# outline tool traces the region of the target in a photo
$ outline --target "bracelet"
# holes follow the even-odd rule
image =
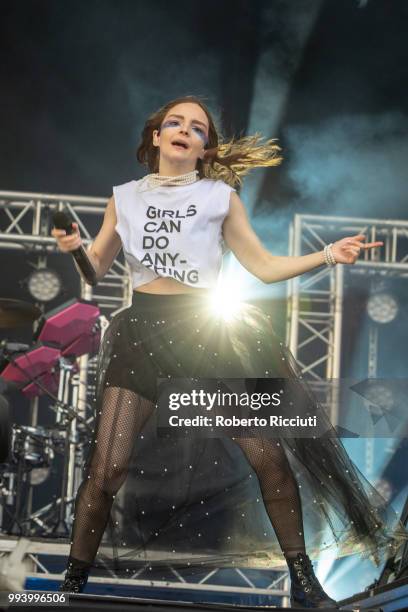
[[[333,243],[328,244],[330,245],[325,245],[324,250],[324,255],[325,263],[329,266],[333,266],[337,264],[337,263],[332,252],[331,246],[332,248],[333,244]]]

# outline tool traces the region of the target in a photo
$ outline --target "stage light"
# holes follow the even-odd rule
[[[373,321],[384,324],[393,321],[398,312],[398,304],[395,298],[391,294],[384,292],[380,293],[375,293],[369,297],[367,304],[367,310],[368,314]]]
[[[211,307],[216,316],[221,317],[227,321],[232,320],[237,315],[241,308],[242,303],[241,298],[241,292],[238,286],[230,282],[222,286],[218,286],[211,296],[210,301]]]
[[[29,277],[27,283],[28,289],[31,295],[37,300],[41,302],[47,302],[52,300],[60,293],[62,285],[59,275],[53,270],[46,268],[41,268],[34,271]]]
[[[29,475],[29,480],[31,485],[35,486],[39,485],[43,483],[48,479],[50,475],[51,469],[50,467],[38,467],[30,470]]]

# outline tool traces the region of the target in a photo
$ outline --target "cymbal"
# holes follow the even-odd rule
[[[39,308],[27,302],[21,300],[11,299],[0,299],[0,328],[8,328],[19,327],[29,323],[35,320],[42,314]]]

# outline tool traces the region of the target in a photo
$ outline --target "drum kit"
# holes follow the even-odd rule
[[[106,317],[102,316],[96,303],[90,300],[74,298],[45,314],[37,307],[24,301],[11,299],[0,299],[0,328],[10,330],[30,324],[35,328],[31,345],[11,341],[4,339],[0,340],[0,529],[14,535],[51,535],[65,536],[69,534],[75,488],[75,478],[80,470],[80,460],[83,456],[83,450],[88,443],[93,419],[87,418],[84,406],[80,409],[80,384],[85,385],[80,375],[79,358],[97,354]],[[49,407],[55,414],[54,422],[48,426],[38,426],[36,418],[30,426],[12,423],[12,404],[20,395],[35,403],[40,396],[51,398]],[[54,494],[52,502],[33,512],[32,507],[33,487],[46,481],[52,470],[59,473],[56,467],[58,455],[63,477],[58,481],[59,497]]]

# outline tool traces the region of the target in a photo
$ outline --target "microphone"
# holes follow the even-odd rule
[[[96,273],[89,259],[83,246],[81,245],[80,247],[74,250],[70,251],[83,275],[87,283],[94,286],[98,283]],[[66,213],[60,211],[53,214],[53,221],[55,228],[65,230],[67,235],[71,234],[75,231],[72,225],[72,222],[70,218]]]

